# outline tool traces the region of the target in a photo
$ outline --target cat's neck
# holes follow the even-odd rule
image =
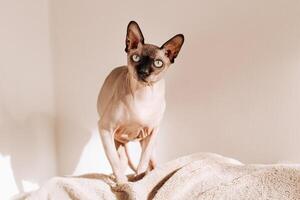
[[[143,82],[138,80],[129,73],[129,70],[127,73],[127,81],[129,85],[131,90],[133,91],[145,89],[153,87],[155,87],[153,86],[157,83],[149,83]]]
[[[164,80],[162,79],[156,82],[150,83],[145,83],[138,80],[129,73],[129,71],[128,70],[126,77],[126,84],[128,84],[130,91],[130,93],[134,94],[137,93],[141,94],[145,94],[149,95],[154,92],[154,93],[159,92],[162,90],[164,90]],[[158,90],[160,91],[157,91]]]

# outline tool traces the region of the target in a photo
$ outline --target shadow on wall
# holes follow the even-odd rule
[[[0,195],[1,199],[8,199],[14,195],[15,195],[22,191],[23,192],[27,192],[38,189],[39,188],[39,184],[29,181],[25,180],[21,180],[17,182],[16,181],[13,170],[11,164],[11,157],[8,155],[5,156],[0,154],[0,185],[2,189],[1,191],[0,189]]]
[[[11,157],[9,156],[3,156],[1,153],[0,156],[0,185],[2,189],[1,191],[0,189],[0,197],[4,199],[8,199],[9,197],[18,193],[19,191],[18,187],[16,183],[15,179],[11,165]],[[3,189],[4,188],[6,189]]]
[[[73,173],[73,175],[79,175],[87,173],[104,173],[108,174],[112,173],[110,164],[109,163],[106,157],[102,144],[98,130],[95,128],[92,132],[89,140],[84,147],[77,165]],[[135,165],[138,163],[141,151],[140,147],[138,142],[131,142],[129,145],[129,151]],[[127,169],[127,173],[132,173],[132,172],[128,167]]]
[[[37,155],[35,155],[37,145],[32,142],[32,144],[22,145],[17,144],[13,145],[13,141],[5,140],[7,141],[1,140],[0,167],[0,188],[5,188],[5,190],[0,190],[0,199],[8,199],[12,196],[17,194],[20,192],[27,192],[38,189],[40,184],[50,177],[45,177],[45,172],[41,170],[46,167],[45,165],[41,166]],[[111,174],[112,172],[108,161],[105,155],[99,134],[98,129],[93,129],[90,138],[83,148],[77,164],[73,165],[75,168],[73,175],[80,175],[90,173],[100,173]],[[129,151],[133,158],[133,162],[137,165],[140,155],[140,147],[138,142],[132,142],[129,146]],[[14,137],[13,140],[24,142],[20,136],[18,137]],[[128,167],[127,173],[133,173]],[[4,143],[11,145],[7,145],[4,151]],[[39,169],[35,166],[40,166],[40,169]],[[78,150],[82,149],[77,146]],[[23,127],[22,130],[27,129]],[[27,155],[27,153],[32,155]]]
[[[19,192],[26,192],[38,188],[39,184],[43,182],[55,174],[56,169],[55,156],[55,151],[53,143],[53,118],[49,114],[41,113],[32,113],[25,115],[13,116],[6,105],[0,103],[0,189],[0,199],[7,199],[12,195],[16,194]]]
[[[79,175],[92,172],[97,173],[111,173],[111,171],[108,160],[106,159],[98,131],[94,129],[91,134],[90,138],[83,148],[76,167],[73,173],[73,175]]]

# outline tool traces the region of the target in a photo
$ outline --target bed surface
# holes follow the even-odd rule
[[[267,199],[290,200],[300,199],[300,165],[245,165],[236,160],[215,154],[207,153],[199,153],[182,157],[159,166],[142,179],[119,186],[116,186],[114,180],[110,176],[103,174],[88,174],[77,177],[55,177],[51,179],[38,190],[30,193],[26,193],[18,195],[13,199],[24,200],[43,200],[56,199],[61,200],[66,199],[79,200],[77,199],[121,200],[125,199],[134,200],[144,200],[148,199],[161,200],[173,200],[191,199],[214,200]]]

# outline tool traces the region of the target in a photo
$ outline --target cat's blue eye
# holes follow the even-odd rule
[[[135,62],[139,62],[140,60],[140,56],[136,54],[132,55],[132,60]]]
[[[159,59],[156,59],[154,62],[154,66],[158,68],[161,68],[163,66],[163,62]]]

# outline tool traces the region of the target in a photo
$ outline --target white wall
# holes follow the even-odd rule
[[[23,190],[22,181],[28,181],[32,183],[39,183],[56,174],[56,165],[54,137],[54,96],[53,71],[51,61],[51,53],[49,37],[49,27],[48,4],[47,0],[30,0],[24,1],[10,0],[0,2],[0,159],[1,163],[0,170],[0,174],[7,176],[10,174],[11,181],[0,177],[0,199],[5,199],[3,195],[8,194],[11,190],[12,182],[16,183],[16,190]]]
[[[237,158],[245,162],[257,162],[266,163],[282,161],[300,162],[300,126],[299,122],[300,112],[300,4],[299,0],[214,1],[137,1],[98,1],[94,0],[84,1],[53,0],[51,4],[54,30],[52,39],[55,47],[55,68],[58,121],[57,136],[60,174],[72,173],[80,159],[80,155],[92,137],[92,133],[97,127],[96,99],[103,80],[113,68],[127,63],[124,48],[124,43],[127,23],[131,20],[136,20],[140,25],[147,42],[160,45],[176,33],[184,33],[186,41],[178,58],[167,74],[167,110],[162,126],[158,148],[161,162],[185,154],[201,151],[210,151]],[[86,161],[86,167],[107,165],[99,151],[99,157],[94,156],[94,161]],[[95,152],[86,154],[92,157]],[[95,146],[98,142],[92,142]]]

